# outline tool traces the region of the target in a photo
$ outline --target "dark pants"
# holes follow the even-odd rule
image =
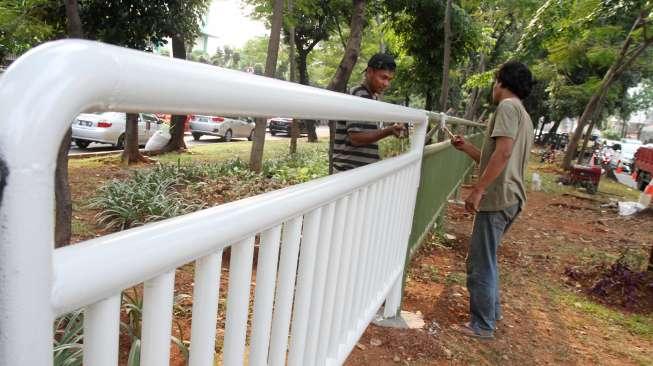
[[[521,205],[517,204],[500,211],[487,211],[476,213],[473,230],[466,262],[467,266],[467,287],[470,294],[470,311],[472,328],[493,331],[495,327],[495,321],[501,318],[501,312],[499,294],[499,271],[497,259],[497,250],[503,235],[513,223],[521,210]]]

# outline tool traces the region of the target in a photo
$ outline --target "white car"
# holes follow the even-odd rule
[[[123,148],[125,139],[126,114],[121,112],[102,112],[100,113],[87,113],[78,115],[72,124],[72,139],[78,147],[84,149],[88,147],[90,143],[94,142],[98,143],[111,144],[119,148]],[[140,113],[138,123],[138,141],[139,145],[145,145],[149,138],[160,128],[162,121],[152,114]]]
[[[199,140],[202,135],[208,135],[221,137],[224,141],[229,142],[233,138],[246,138],[251,141],[253,138],[255,123],[251,118],[233,118],[213,116],[197,115],[191,115],[189,125],[192,135],[195,140]]]
[[[616,143],[617,153],[613,157],[611,163],[614,167],[621,165],[625,168],[629,173],[633,163],[635,153],[642,144],[640,140],[626,139],[621,139],[621,141]]]

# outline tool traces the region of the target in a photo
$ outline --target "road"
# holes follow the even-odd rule
[[[69,155],[97,154],[117,152],[122,150],[112,145],[99,143],[91,143],[87,149],[79,149],[73,142],[69,151]],[[184,139],[188,147],[198,146],[217,143],[223,143],[218,137],[208,136],[202,136],[199,141],[195,141],[191,135],[186,135]],[[317,135],[321,138],[325,138],[329,136],[329,131],[327,126],[319,126],[317,129]],[[267,132],[266,137],[266,141],[283,140],[288,140],[289,136],[272,136]],[[233,141],[246,141],[246,139],[233,139]]]

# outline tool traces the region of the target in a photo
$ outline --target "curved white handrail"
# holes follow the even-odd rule
[[[255,208],[268,210],[283,197],[302,197],[301,205],[286,204],[274,218],[259,217],[259,228],[272,225],[287,217],[343,195],[347,181],[353,187],[421,159],[427,116],[425,111],[379,102],[212,66],[167,58],[90,41],[64,40],[45,44],[35,48],[16,60],[0,79],[0,190],[0,365],[46,365],[52,362],[52,321],[57,313],[96,300],[112,288],[143,280],[252,232],[253,224],[241,223],[219,243],[210,243],[200,232],[204,224],[193,224],[193,218],[205,217],[224,224],[225,217],[243,219]],[[59,145],[73,118],[81,112],[110,110],[126,112],[160,112],[178,114],[194,113],[220,115],[281,116],[315,119],[355,120],[416,123],[418,127],[412,138],[411,154],[360,170],[183,217],[55,251],[53,247],[54,217],[54,173]],[[161,243],[154,233],[162,228],[168,229],[179,226],[179,235],[187,235],[195,248],[175,258],[157,254],[150,248]],[[132,250],[142,256],[152,255],[159,263],[139,269],[132,255],[124,253],[126,245],[118,241],[137,238],[140,246]],[[102,263],[103,255],[124,258],[123,262]],[[96,281],[93,289],[85,287],[91,281]]]

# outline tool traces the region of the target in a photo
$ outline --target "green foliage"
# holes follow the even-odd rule
[[[604,139],[615,140],[619,140],[621,137],[621,133],[617,131],[611,130],[604,130],[606,131],[601,131],[602,138]]]
[[[100,187],[100,194],[90,201],[90,207],[101,210],[96,217],[98,224],[103,225],[108,229],[116,229],[121,230],[151,222],[182,215],[203,208],[203,203],[186,202],[181,194],[176,190],[176,186],[183,178],[171,176],[170,171],[163,168],[156,168],[150,171],[135,171],[131,179],[123,181],[113,180]]]
[[[420,91],[431,95],[435,101],[441,82],[441,74],[444,48],[443,31],[443,23],[445,7],[445,2],[393,0],[385,0],[387,14],[396,33],[401,41],[401,47],[415,60],[409,73],[415,81],[414,87]],[[480,39],[481,29],[472,20],[470,15],[462,8],[454,3],[452,10],[452,22],[451,27],[453,36],[451,47],[451,67],[454,68],[462,62],[477,46]]]
[[[54,325],[53,363],[56,366],[81,366],[83,359],[83,310],[78,310],[64,315],[56,319]]]
[[[180,159],[176,164],[159,164],[148,170],[135,171],[129,179],[106,182],[99,190],[97,195],[90,200],[90,207],[99,210],[96,217],[99,224],[110,230],[120,230],[193,212],[206,207],[205,199],[202,195],[207,185],[221,179],[230,178],[222,183],[230,186],[229,192],[222,193],[229,200],[264,192],[267,187],[305,182],[328,174],[328,165],[325,145],[317,145],[313,148],[305,149],[293,155],[283,155],[264,161],[262,175],[250,171],[246,162],[239,158],[232,159],[218,163],[182,164]],[[270,180],[269,184],[265,184],[264,179]],[[237,183],[238,187],[230,187]]]
[[[179,35],[188,43],[194,42],[200,33],[204,15],[207,11],[210,1],[206,0],[176,1],[159,1],[153,2],[114,0],[80,0],[80,17],[83,29],[89,38],[101,40],[105,42],[142,50],[150,50],[154,47],[167,43],[166,38]]]
[[[286,154],[263,162],[262,174],[266,177],[276,180],[285,184],[297,184],[328,175],[328,160],[324,158],[327,152],[325,146],[319,146],[310,150],[303,150],[293,154]]]
[[[25,52],[30,48],[61,35],[65,26],[64,19],[53,19],[52,14],[62,14],[60,4],[49,0],[27,0],[23,1],[7,0],[0,0],[0,64],[8,54],[14,54],[19,55]]]

